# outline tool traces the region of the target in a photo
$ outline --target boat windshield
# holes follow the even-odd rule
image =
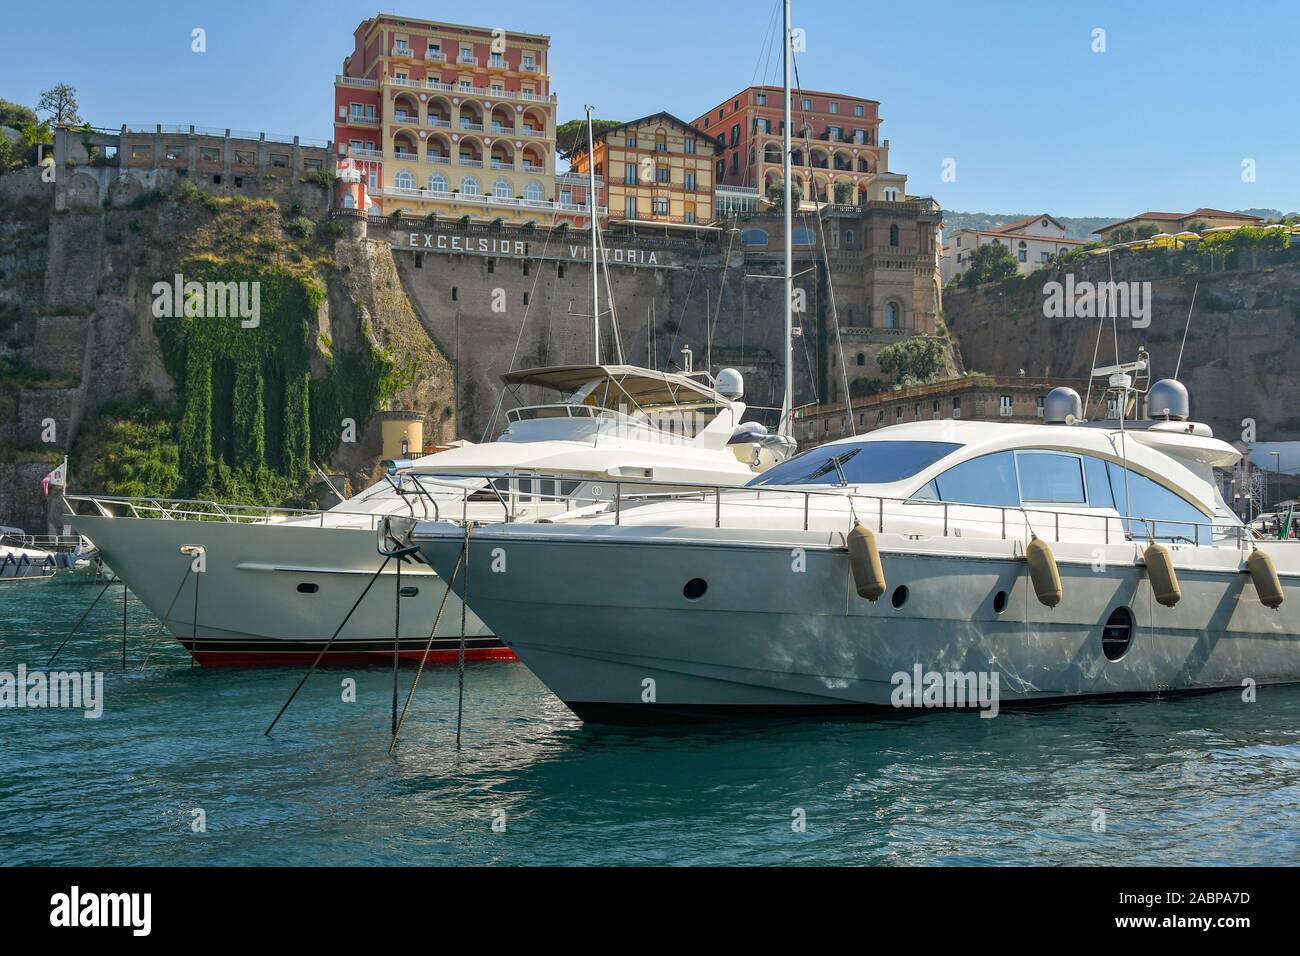
[[[887,440],[829,445],[805,452],[771,468],[750,482],[749,486],[817,484],[822,485],[856,484],[882,484],[900,481],[910,477],[962,447],[959,443],[929,441],[901,441]]]

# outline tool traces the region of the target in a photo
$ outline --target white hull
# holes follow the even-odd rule
[[[1036,600],[1020,541],[938,538],[932,551],[907,535],[879,535],[889,589],[875,604],[856,595],[841,534],[769,531],[761,534],[728,529],[582,528],[495,526],[476,531],[471,552],[471,606],[559,698],[582,716],[616,716],[622,711],[676,711],[773,708],[890,706],[899,672],[997,672],[1002,704],[1111,695],[1193,691],[1300,680],[1299,590],[1294,568],[1282,569],[1288,600],[1276,611],[1261,605],[1236,549],[1187,547],[1174,551],[1184,597],[1173,609],[1156,604],[1136,546],[1054,543],[1065,595],[1054,610]],[[1101,631],[1112,609],[1129,606],[1137,624],[1126,654],[1111,662],[1102,652]],[[423,523],[414,537],[436,567],[449,567],[461,550],[454,530]],[[695,601],[683,596],[683,585],[696,577],[708,582],[707,592]],[[489,566],[496,547],[506,555],[507,573],[492,573]],[[896,609],[890,598],[897,585],[907,586],[907,600]],[[805,550],[806,571],[795,572],[796,546]],[[1002,614],[992,608],[998,592],[1007,594]],[[646,702],[648,680],[653,681],[653,703]],[[1093,570],[1100,550],[1105,569]]]
[[[324,647],[384,560],[376,551],[376,534],[364,530],[296,525],[90,516],[68,517],[79,532],[94,540],[102,555],[132,590],[203,664],[249,665],[311,661]],[[378,662],[392,657],[397,575],[392,561],[340,632],[326,660],[330,663]],[[418,592],[401,600],[401,654],[406,660],[422,657],[446,586],[427,565],[403,565],[401,584]],[[456,656],[461,632],[462,601],[450,595],[435,637],[433,661]],[[466,613],[467,657],[472,658],[512,658],[473,613]],[[187,572],[193,559],[180,553],[182,545],[203,545],[206,568],[201,575]],[[194,615],[196,578],[198,582],[197,626]]]

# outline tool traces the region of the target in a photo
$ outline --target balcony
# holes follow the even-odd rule
[[[451,192],[393,186],[371,190],[371,194],[453,204],[469,204],[519,209],[531,209],[557,211],[585,214],[590,210],[586,204],[565,203],[548,200],[530,200],[511,197],[499,197],[491,194],[473,195]],[[598,206],[596,210],[598,216],[605,216],[608,211],[606,206]]]
[[[479,62],[476,56],[462,52],[457,59],[457,65],[479,66]]]
[[[523,62],[521,65],[521,70],[525,72],[540,72],[540,66],[536,63]]]
[[[427,78],[425,85],[428,89],[443,92],[455,92],[457,89],[455,85],[442,82],[431,78]]]
[[[439,50],[428,49],[426,50],[425,59],[431,61],[446,62],[447,59],[446,54]]]
[[[472,132],[483,132],[484,128],[483,124],[470,122],[462,119],[459,125],[460,130]]]
[[[513,163],[494,158],[490,162],[490,167],[496,169],[514,171],[515,167]]]
[[[418,124],[418,116],[402,111],[395,111],[394,116],[394,122],[401,124]]]
[[[484,164],[482,160],[476,159],[463,155],[458,158],[459,165],[467,167],[482,168]]]
[[[388,82],[393,85],[411,88],[421,88],[421,84],[418,82],[405,77],[400,77],[394,76],[388,78]]]
[[[350,87],[362,89],[377,89],[379,85],[378,81],[374,79],[336,75],[336,85],[340,85]]]
[[[450,156],[435,154],[427,154],[427,162],[434,164],[450,164],[451,160]]]
[[[406,150],[394,150],[394,158],[401,161],[416,162],[418,161],[418,153]]]
[[[407,58],[412,57],[412,49],[407,45],[398,45],[393,48],[391,55],[394,57]]]
[[[506,126],[502,124],[494,122],[491,125],[492,132],[501,135],[513,135],[515,132],[515,126]]]
[[[545,167],[531,163],[525,160],[521,164],[520,168],[523,172],[530,173],[536,173],[540,174],[545,172]]]
[[[347,155],[351,158],[355,159],[371,161],[381,161],[385,158],[382,151],[371,149],[356,147],[349,147]]]
[[[348,115],[348,125],[362,126],[378,128],[380,125],[378,115],[353,112]]]
[[[452,125],[450,120],[434,116],[429,116],[427,120],[427,125],[431,127],[440,128],[451,128]]]

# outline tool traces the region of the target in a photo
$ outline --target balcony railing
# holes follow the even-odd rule
[[[490,194],[474,195],[394,186],[370,191],[377,195],[441,202],[466,203],[525,209],[551,210],[580,213],[588,213],[589,207],[584,204],[565,203],[547,200],[530,200],[511,197],[501,197]],[[597,206],[597,216],[607,215],[607,207]]]
[[[388,78],[389,84],[411,88],[421,88],[421,84],[416,81],[403,77],[394,76]]]
[[[401,111],[396,111],[394,114],[394,122],[401,123],[413,124],[418,122],[418,116]]]
[[[514,164],[510,162],[494,158],[490,162],[491,168],[496,169],[509,170],[513,171],[515,168]]]
[[[513,135],[515,132],[515,126],[506,126],[502,124],[494,122],[491,126],[492,132],[504,135]]]
[[[461,155],[458,159],[459,165],[476,168],[482,168],[484,164],[482,160],[472,158]]]
[[[349,147],[347,154],[350,158],[372,161],[381,161],[385,158],[382,151],[371,149],[356,147]]]
[[[426,50],[425,59],[433,61],[446,62],[447,59],[446,54],[439,50],[428,49],[430,50]]]
[[[458,93],[487,99],[510,100],[518,100],[530,102],[545,103],[555,100],[554,94],[547,95],[524,91],[518,91],[502,89],[498,90],[485,87],[465,86],[445,83],[428,77],[424,84],[424,88],[436,91],[450,93]]]
[[[450,119],[446,119],[435,116],[429,116],[427,120],[427,125],[437,128],[451,128],[452,125]]]
[[[478,66],[479,62],[477,57],[473,55],[468,55],[462,52],[456,61],[460,65],[465,65]]]
[[[336,84],[346,86],[364,89],[378,89],[379,83],[377,80],[350,76],[336,75]]]
[[[412,55],[412,51],[409,46],[397,45],[392,49],[392,56],[397,57],[409,57]]]
[[[458,127],[462,130],[476,132],[481,132],[485,129],[482,123],[475,123],[462,119]]]
[[[451,160],[450,156],[430,153],[426,158],[428,163],[439,164],[450,164]]]
[[[526,160],[522,162],[521,167],[522,171],[532,173],[545,173],[545,167],[531,163]]]
[[[419,161],[418,153],[412,151],[400,150],[394,150],[394,158],[403,161]]]
[[[528,72],[540,72],[540,64],[524,62],[521,65],[521,70]]]
[[[353,112],[349,114],[348,122],[354,125],[379,126],[379,119],[377,115]]]

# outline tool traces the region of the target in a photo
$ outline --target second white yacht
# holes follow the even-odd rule
[[[326,512],[287,511],[206,502],[66,494],[70,525],[90,539],[133,592],[157,615],[201,665],[262,665],[300,663],[314,659],[345,620],[325,659],[327,663],[365,663],[391,659],[400,599],[399,656],[410,660],[424,657],[447,588],[426,563],[403,564],[399,590],[395,561],[372,583],[382,561],[385,519],[394,514],[469,521],[530,521],[573,508],[575,500],[599,511],[622,489],[706,482],[740,486],[785,455],[788,446],[759,425],[744,422],[743,381],[734,370],[722,370],[716,380],[704,373],[668,373],[628,366],[590,365],[515,371],[503,377],[512,391],[527,386],[561,394],[561,400],[509,409],[506,431],[494,442],[466,445],[410,461],[391,463],[389,476]],[[456,658],[462,632],[462,606],[452,594],[443,609],[428,659],[440,662]],[[471,611],[463,615],[467,659],[508,659],[514,656]]]

